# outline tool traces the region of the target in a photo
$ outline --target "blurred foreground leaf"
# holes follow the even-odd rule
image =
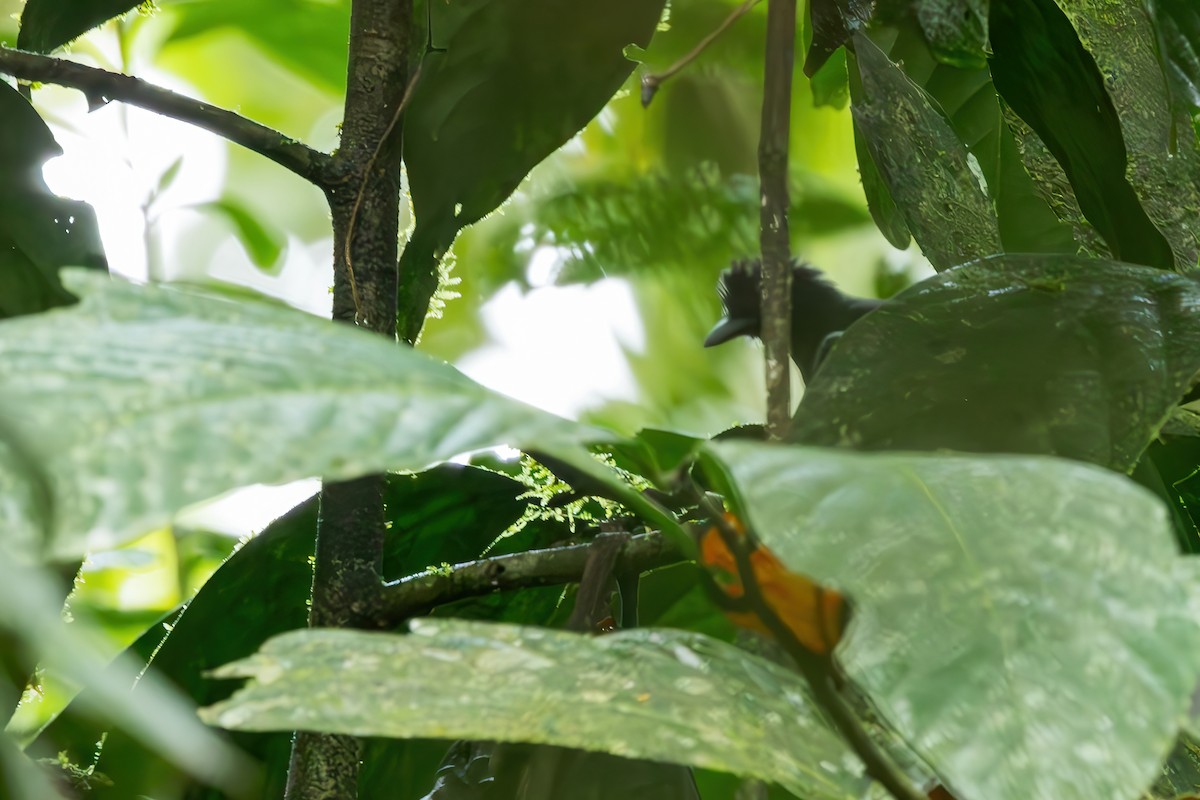
[[[273,305],[231,301],[204,293],[137,285],[74,273],[69,284],[86,298],[81,304],[59,312],[0,323],[0,409],[20,416],[19,436],[49,477],[53,495],[50,552],[66,555],[117,544],[167,521],[181,508],[239,486],[287,481],[315,475],[341,479],[391,469],[420,469],[458,454],[491,446],[531,444],[608,478],[578,443],[607,439],[604,433],[548,414],[483,388],[444,363],[357,330]],[[11,467],[0,478],[13,487],[13,500],[0,508],[7,538],[26,552],[36,549],[38,520],[33,499]]]
[[[856,762],[837,737],[812,715],[800,676],[724,643],[679,631],[641,629],[597,637],[541,629],[451,621],[416,621],[410,635],[304,630],[272,639],[257,655],[218,670],[219,676],[256,678],[229,700],[204,711],[206,720],[223,727],[254,730],[324,730],[350,734],[524,741],[599,750],[623,756],[702,766],[771,780],[806,798],[853,798],[864,788]]]
[[[857,611],[841,655],[848,673],[959,797],[1022,800],[1034,797],[1135,797],[1153,781],[1185,714],[1200,666],[1200,633],[1195,612],[1195,563],[1179,557],[1165,509],[1155,497],[1126,479],[1087,465],[1045,458],[864,454],[729,442],[712,445],[735,480],[752,529],[789,568],[846,590]]]

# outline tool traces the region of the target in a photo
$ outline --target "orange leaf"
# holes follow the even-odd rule
[[[800,644],[814,654],[828,655],[839,642],[849,618],[849,607],[840,593],[817,583],[804,575],[789,571],[775,555],[765,548],[757,545],[749,554],[750,566],[767,608],[785,625]],[[733,599],[741,598],[745,593],[735,557],[726,546],[720,531],[714,526],[701,539],[701,556],[703,563],[717,573],[713,576],[726,596]],[[737,625],[771,635],[770,631],[756,612],[725,611],[727,617]],[[744,527],[734,515],[726,513],[725,518],[741,539],[746,536]]]

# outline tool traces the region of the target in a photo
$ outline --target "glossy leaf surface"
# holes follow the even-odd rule
[[[87,297],[80,305],[52,314],[0,324],[0,409],[22,409],[18,434],[52,483],[53,503],[49,551],[66,554],[115,544],[164,523],[181,508],[239,486],[319,475],[341,479],[388,469],[418,470],[461,453],[496,445],[531,443],[604,474],[575,444],[608,436],[486,390],[444,363],[370,335],[277,306],[250,301],[234,302],[206,293],[142,286],[75,273],[70,284]],[[25,549],[34,546],[38,521],[32,500],[16,498],[3,507],[6,535]],[[29,483],[9,473],[10,485],[27,487]]]
[[[797,411],[794,433],[796,442],[867,449],[953,450],[1057,455],[1091,462],[1124,472],[1132,467],[1200,368],[1200,285],[1194,279],[1134,265],[1065,256],[1010,255],[988,259],[951,270],[908,289],[846,331],[823,364]]]
[[[1150,784],[1173,741],[1200,670],[1200,630],[1194,614],[1196,573],[1193,563],[1179,556],[1163,505],[1129,480],[1090,466],[1055,459],[859,453],[724,442],[713,446],[733,476],[754,532],[788,567],[845,590],[856,613],[841,654],[848,673],[958,796],[999,800],[1039,797],[1135,797]]]
[[[484,739],[555,744],[606,751],[618,755],[702,766],[776,781],[798,795],[813,798],[856,798],[863,787],[855,761],[834,734],[813,718],[799,676],[722,642],[678,631],[643,629],[595,637],[543,629],[449,621],[420,621],[408,636],[318,630],[298,632],[273,639],[255,656],[220,669],[220,676],[256,678],[227,701],[204,711],[205,719],[224,727],[255,730],[311,729],[366,735]],[[361,689],[349,695],[342,690],[347,680]]]

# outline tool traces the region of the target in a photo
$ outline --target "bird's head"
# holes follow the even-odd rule
[[[761,262],[757,259],[744,259],[735,262],[720,275],[717,288],[725,313],[704,340],[704,347],[711,347],[731,340],[739,336],[759,337],[761,330]],[[792,260],[793,314],[804,316],[806,300],[815,296],[823,299],[830,294],[837,295],[836,289],[828,282],[820,271],[801,261]]]
[[[744,335],[757,337],[761,331],[760,295],[761,272],[760,261],[740,260],[735,262],[719,276],[717,288],[725,313],[704,340],[704,347],[711,347]]]

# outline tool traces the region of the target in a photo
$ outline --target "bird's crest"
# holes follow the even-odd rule
[[[732,263],[720,276],[717,289],[727,315],[731,317],[751,319],[759,317],[760,310],[761,274],[761,261],[757,259],[741,259]],[[832,285],[819,270],[800,260],[792,260],[792,276],[793,286],[819,286],[832,288]]]

